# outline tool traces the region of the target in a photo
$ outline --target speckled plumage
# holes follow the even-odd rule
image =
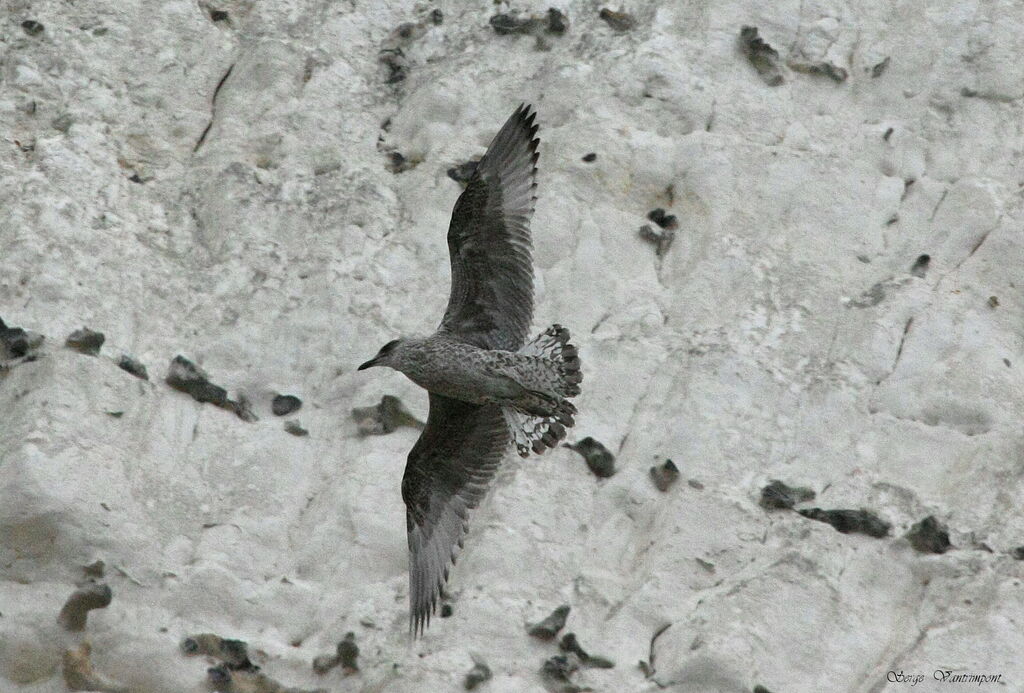
[[[546,416],[552,413],[551,408],[572,389],[572,383],[566,381],[558,362],[543,355],[482,348],[459,341],[444,333],[439,333],[423,339],[403,341],[402,372],[417,384],[431,392],[467,402],[481,404],[499,404],[513,407],[538,416]],[[533,401],[551,399],[551,406],[537,405]]]
[[[402,495],[406,505],[410,560],[410,629],[417,635],[428,625],[468,527],[468,511],[479,503],[511,441],[522,456],[545,451],[564,438],[577,410],[568,399],[580,393],[580,359],[566,329],[556,324],[525,344],[533,313],[533,273],[529,224],[535,202],[537,149],[535,114],[523,104],[498,132],[456,203],[448,234],[452,281],[448,306],[436,333],[427,337],[396,340],[384,346],[375,358],[359,367],[388,366],[400,371],[429,392],[430,406],[426,427],[410,453],[402,483]]]

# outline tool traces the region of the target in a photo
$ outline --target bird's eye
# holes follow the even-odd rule
[[[380,353],[383,354],[389,353],[391,351],[396,347],[400,340],[394,340],[384,345],[380,350]]]

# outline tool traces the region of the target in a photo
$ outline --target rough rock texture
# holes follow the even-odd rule
[[[1021,179],[1024,19],[1015,3],[630,1],[631,31],[612,30],[590,2],[558,2],[570,29],[555,39],[495,34],[487,20],[497,11],[543,16],[553,2],[472,3],[204,0],[7,1],[0,37],[0,318],[48,337],[36,358],[0,368],[0,691],[62,692],[61,657],[88,639],[91,667],[136,693],[205,692],[207,661],[182,655],[179,640],[203,631],[245,641],[264,674],[290,688],[403,692],[459,689],[474,650],[493,670],[488,693],[543,692],[540,664],[558,653],[523,632],[556,603],[572,605],[568,628],[618,667],[576,671],[572,683],[604,691],[822,691],[904,691],[885,674],[959,667],[1024,683],[1024,564],[1009,553],[1023,544],[1024,300]],[[492,492],[476,512],[449,589],[455,612],[408,645],[405,522],[398,484],[416,429],[360,438],[350,409],[394,393],[423,419],[427,398],[398,374],[357,374],[355,367],[396,335],[433,330],[444,307],[449,268],[444,234],[459,187],[445,172],[475,157],[521,100],[538,107],[542,141],[535,231],[538,329],[557,321],[571,328],[588,373],[575,432],[602,441],[618,459],[616,476],[598,482],[568,448],[520,462],[511,454]],[[108,355],[124,353],[161,374],[174,354],[188,353],[224,387],[264,409],[278,391],[301,396],[307,437],[290,436],[266,408],[253,423],[122,371]],[[769,479],[794,479],[818,491],[821,508],[870,508],[895,525],[889,538],[871,539],[757,505]],[[55,620],[85,566],[100,558],[115,598],[74,635]],[[785,81],[769,88],[739,48],[740,27],[753,26],[778,53]],[[677,215],[681,231],[660,259],[636,233],[638,220],[658,206]],[[352,630],[362,651],[359,674],[315,674],[310,663]],[[927,515],[941,517],[955,549],[922,555],[902,536]],[[647,478],[650,465],[670,456],[696,483],[661,494]],[[405,78],[393,83],[377,54],[404,22],[421,27],[400,42]],[[91,358],[59,346],[81,324],[106,334],[104,352]],[[830,64],[849,73],[843,83],[787,68],[788,60]],[[388,169],[394,150],[411,164],[398,175]],[[927,272],[909,270],[927,254]]]

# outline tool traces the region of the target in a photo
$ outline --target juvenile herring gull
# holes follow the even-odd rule
[[[410,630],[417,636],[427,627],[468,528],[468,511],[479,503],[511,441],[523,457],[555,447],[574,423],[575,408],[568,400],[580,393],[580,360],[566,328],[555,324],[525,344],[533,314],[533,274],[529,225],[535,203],[537,147],[535,112],[521,104],[495,136],[455,205],[448,233],[452,277],[449,303],[438,329],[431,336],[398,339],[385,344],[374,358],[358,367],[387,366],[401,372],[430,393],[427,424],[409,455],[402,483],[410,556]]]

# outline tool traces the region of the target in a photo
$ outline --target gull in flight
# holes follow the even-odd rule
[[[447,238],[451,264],[451,289],[447,308],[437,330],[427,337],[408,337],[389,342],[358,370],[382,365],[398,370],[429,392],[429,413],[425,427],[408,457],[401,488],[406,509],[410,570],[410,631],[417,637],[427,627],[468,529],[468,512],[479,503],[511,442],[522,457],[556,446],[573,424],[576,409],[569,399],[579,394],[582,376],[578,354],[566,328],[555,324],[526,343],[533,312],[533,276],[530,220],[534,210],[538,153],[536,113],[526,104],[519,106],[495,136],[454,207]]]

